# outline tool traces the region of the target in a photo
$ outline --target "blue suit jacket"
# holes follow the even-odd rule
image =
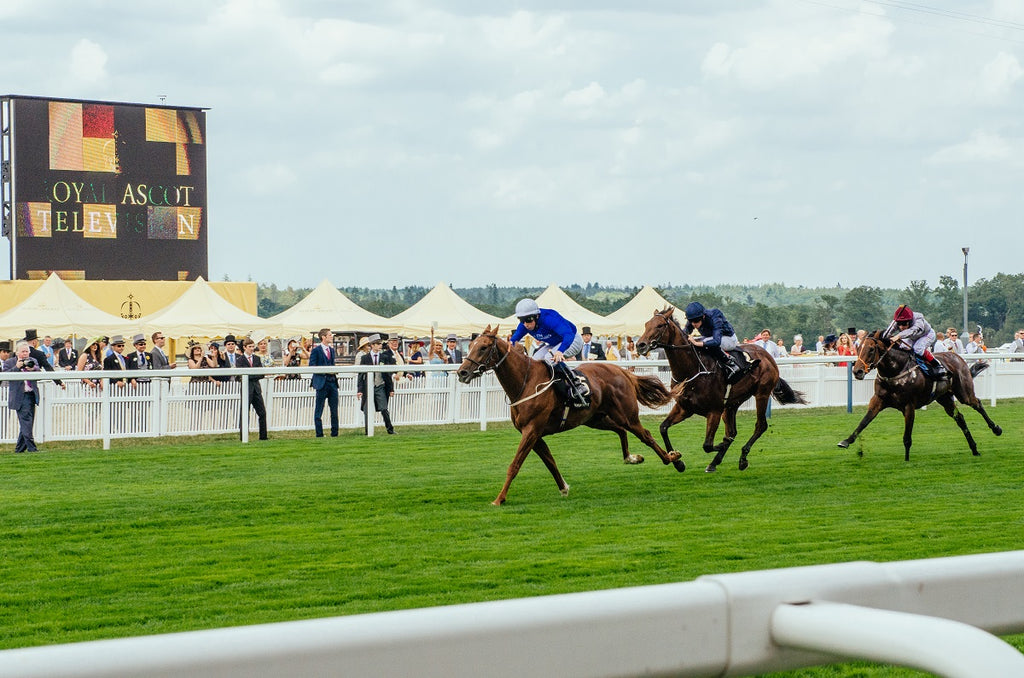
[[[7,382],[8,390],[8,407],[12,410],[17,410],[22,404],[27,395],[31,398],[37,406],[39,402],[38,385],[41,382],[35,381],[36,389],[29,393],[24,392],[23,383],[19,381],[11,381]],[[3,371],[8,372],[17,371],[16,366],[18,359],[16,355],[12,355],[3,364]]]
[[[332,366],[334,361],[328,360],[327,356],[322,344],[319,344],[311,349],[308,363],[309,367],[328,366]],[[311,385],[313,389],[318,390],[323,389],[327,381],[328,374],[312,374]]]

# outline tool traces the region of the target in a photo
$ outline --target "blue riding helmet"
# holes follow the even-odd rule
[[[705,314],[705,309],[701,303],[695,301],[688,304],[685,310],[685,317],[690,321],[702,318]]]

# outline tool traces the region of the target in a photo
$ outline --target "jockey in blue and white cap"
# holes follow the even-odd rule
[[[533,353],[534,360],[542,360],[553,366],[556,373],[561,375],[566,382],[577,406],[587,407],[590,403],[585,399],[589,392],[585,384],[576,377],[563,360],[578,355],[582,349],[583,339],[575,325],[566,319],[554,309],[541,309],[534,299],[526,298],[516,303],[515,314],[520,322],[510,338],[511,343],[515,344],[529,334],[542,344]]]
[[[702,337],[691,341],[694,345],[704,348],[706,352],[716,359],[725,371],[728,384],[735,384],[759,363],[759,359],[754,359],[741,367],[726,351],[738,348],[738,343],[734,331],[722,312],[718,308],[707,309],[698,302],[694,301],[687,305],[685,312],[687,322],[683,332],[688,336],[696,329]]]

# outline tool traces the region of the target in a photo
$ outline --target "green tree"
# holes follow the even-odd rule
[[[902,297],[902,303],[909,305],[913,310],[921,312],[927,318],[932,318],[933,305],[931,299],[931,292],[925,280],[912,280],[907,288],[904,289]]]
[[[889,314],[882,304],[882,292],[879,288],[867,286],[860,286],[852,289],[845,295],[839,306],[837,319],[840,331],[850,326],[862,329],[885,327],[889,320]]]

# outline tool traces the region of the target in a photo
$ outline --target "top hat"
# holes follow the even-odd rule
[[[590,327],[585,325],[582,329],[581,334],[593,334]]]
[[[11,341],[0,341],[0,351],[6,351],[10,352],[12,350]]]
[[[446,341],[457,341],[458,339],[456,334],[452,333],[452,334],[447,335]]]
[[[146,343],[147,340],[144,334],[135,334],[132,341],[133,345],[136,345],[140,343]]]
[[[125,345],[125,340],[122,335],[115,335],[110,338],[109,345]]]
[[[379,333],[375,333],[366,337],[366,342],[371,345],[377,343],[381,343],[382,339]]]
[[[227,334],[224,338],[224,343],[225,345],[229,343],[238,343],[234,334]]]
[[[24,341],[31,341],[38,339],[37,329],[26,329],[25,334]]]

